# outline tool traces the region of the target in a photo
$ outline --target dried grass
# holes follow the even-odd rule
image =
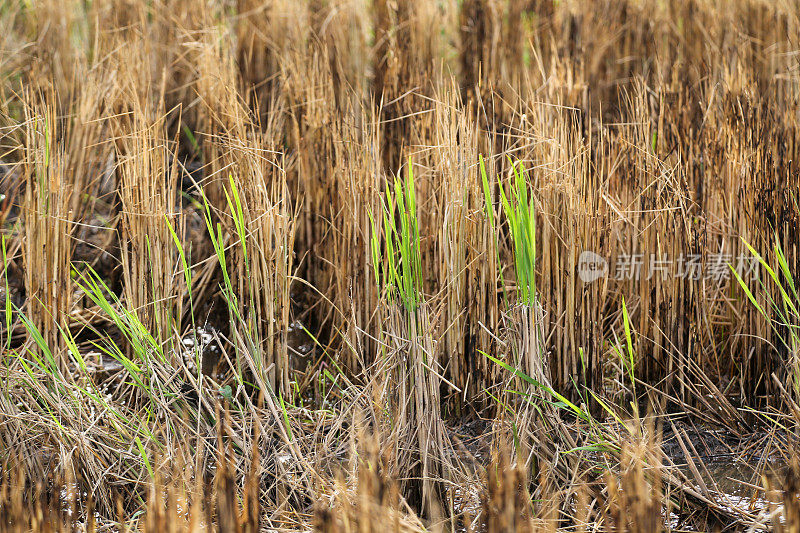
[[[770,453],[796,444],[800,397],[797,239],[800,198],[798,126],[800,23],[796,1],[547,0],[215,2],[117,0],[91,3],[17,0],[0,5],[0,174],[3,274],[0,278],[0,458],[2,462],[0,529],[110,528],[115,521],[146,529],[410,531],[462,528],[467,531],[656,530],[668,525],[657,514],[705,527],[796,529],[793,473],[743,485],[775,510],[731,508],[709,481],[700,449],[675,422],[717,428],[744,442],[755,433]],[[587,283],[579,271],[584,250],[609,261],[607,275]],[[660,419],[681,448],[683,471],[666,455],[652,419]],[[74,486],[91,496],[65,515],[59,489]],[[755,257],[762,278],[735,277],[730,268]],[[650,256],[673,270],[651,272]]]

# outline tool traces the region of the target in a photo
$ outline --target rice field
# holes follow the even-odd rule
[[[513,532],[800,531],[800,62],[800,2],[790,0],[2,0],[0,12],[0,531],[116,531]]]

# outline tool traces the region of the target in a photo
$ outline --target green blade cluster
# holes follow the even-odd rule
[[[383,222],[382,229],[377,227],[373,214],[369,212],[372,228],[371,250],[376,283],[385,290],[389,299],[398,299],[407,311],[414,312],[419,307],[422,291],[420,236],[412,165],[409,158],[407,175],[404,181],[398,178],[394,179],[394,188],[388,187],[382,202]]]

